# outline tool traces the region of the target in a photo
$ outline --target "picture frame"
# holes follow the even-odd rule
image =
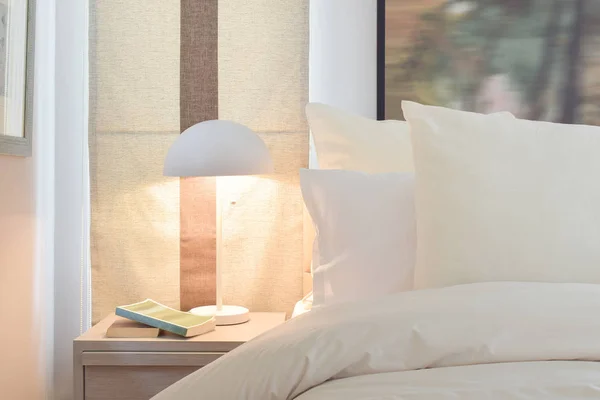
[[[30,157],[32,153],[33,129],[34,68],[35,42],[36,0],[26,0],[26,2],[7,2],[7,0],[0,0],[0,79],[3,83],[0,87],[0,156],[4,155],[26,157]]]

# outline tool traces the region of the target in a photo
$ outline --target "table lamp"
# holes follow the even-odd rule
[[[222,298],[221,266],[222,260],[222,201],[219,197],[218,188],[220,177],[231,176],[268,174],[273,172],[273,163],[266,145],[259,136],[250,129],[240,124],[234,122],[221,120],[211,120],[196,124],[185,130],[169,148],[164,165],[164,175],[182,177],[216,177],[217,192],[216,207],[216,305],[197,307],[189,311],[192,313],[205,316],[215,316],[217,325],[231,325],[249,321],[249,310],[244,307],[229,305],[223,305]]]

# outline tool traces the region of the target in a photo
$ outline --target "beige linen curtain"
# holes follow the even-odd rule
[[[162,176],[162,164],[168,147],[180,132],[195,123],[210,119],[229,119],[246,125],[260,134],[270,149],[275,162],[275,174],[263,177],[236,177],[220,188],[219,195],[236,202],[224,209],[224,302],[248,306],[252,311],[289,311],[302,296],[303,230],[303,208],[298,182],[298,170],[308,164],[308,131],[303,111],[308,98],[308,2],[304,0],[255,1],[245,0],[92,0],[90,10],[90,147],[92,222],[92,298],[94,323],[113,311],[115,306],[151,298],[171,306],[185,309],[214,302],[215,233],[215,186],[213,178],[167,178]]]

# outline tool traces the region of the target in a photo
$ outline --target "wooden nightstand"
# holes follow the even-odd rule
[[[113,314],[103,320],[74,341],[74,400],[147,400],[175,382],[213,361],[247,341],[285,322],[285,313],[251,313],[251,320],[244,324],[228,326],[218,326],[215,331],[189,339],[182,338],[174,335],[164,335],[151,339],[114,339],[105,337],[106,330],[116,318]]]

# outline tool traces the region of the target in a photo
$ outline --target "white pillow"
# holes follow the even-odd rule
[[[371,173],[398,172],[414,172],[412,149],[408,124],[403,121],[392,120],[378,121],[349,113],[337,108],[319,103],[309,103],[306,107],[306,114],[315,144],[319,168],[326,169],[340,169],[360,171]],[[513,115],[508,112],[501,112],[492,115],[505,118],[514,119]]]
[[[319,167],[323,169],[343,169],[360,171],[372,173],[393,172],[413,172],[413,158],[407,122],[393,120],[383,121],[377,121],[349,113],[328,105],[317,103],[311,103],[306,106],[306,113],[315,144]]]
[[[412,289],[415,251],[414,188],[414,175],[405,173],[392,173],[372,175],[360,172],[335,170],[300,170],[302,192],[305,203],[315,225],[317,233],[313,262],[313,279],[314,307],[350,301]]]
[[[404,116],[409,120],[416,165],[416,200],[418,243],[415,288],[427,288],[482,281],[520,281],[600,283],[600,127],[567,125],[502,118],[421,105],[403,101]]]

